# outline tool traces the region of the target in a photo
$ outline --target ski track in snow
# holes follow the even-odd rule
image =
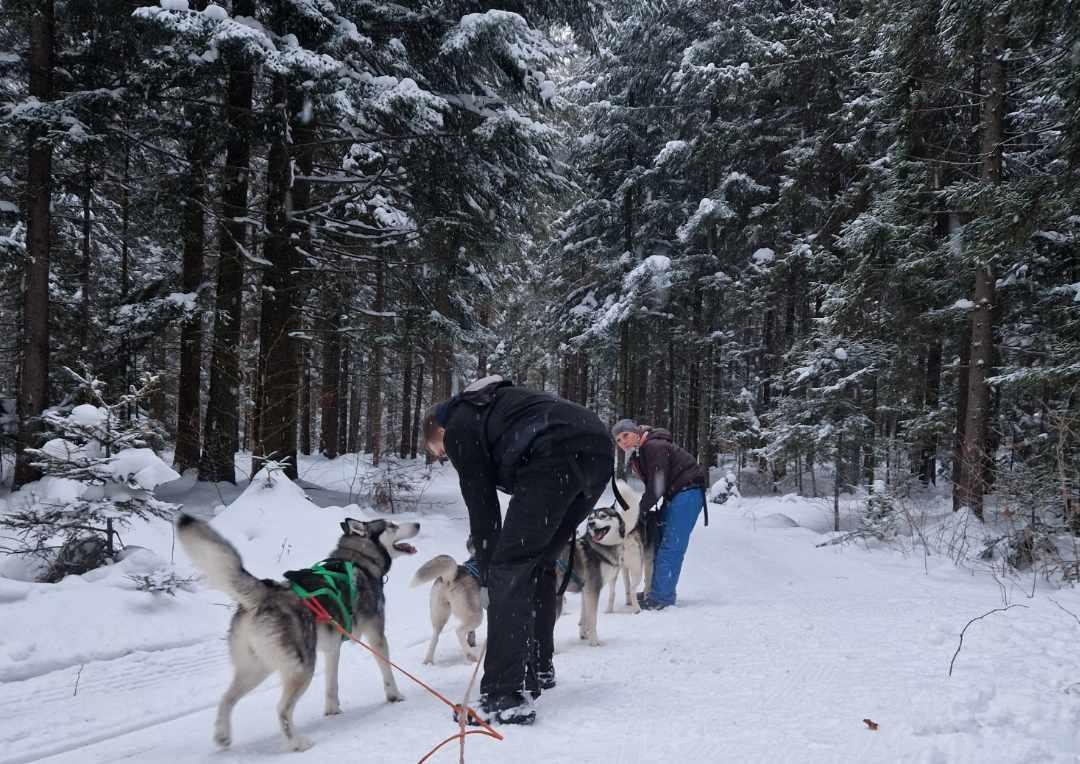
[[[1002,605],[1000,589],[989,577],[960,570],[946,560],[913,556],[853,547],[814,548],[822,537],[813,530],[765,520],[780,510],[808,527],[823,529],[826,515],[814,503],[745,498],[733,506],[713,506],[711,527],[696,529],[685,565],[678,608],[633,616],[622,603],[621,581],[615,614],[599,616],[600,648],[577,640],[578,597],[571,596],[557,628],[557,687],[540,699],[534,728],[506,728],[503,743],[471,735],[466,757],[469,762],[550,761],[605,762],[1080,762],[1080,683],[1074,646],[1080,626],[1039,591],[1032,599],[1015,590],[1010,601],[1028,606],[989,616],[969,627],[952,679],[946,676],[960,630],[969,619]],[[229,663],[222,637],[182,646],[84,663],[74,694],[78,666],[0,685],[0,764],[35,761],[75,764],[196,762],[323,761],[414,762],[455,729],[444,706],[399,675],[405,703],[385,704],[373,659],[355,645],[343,650],[341,676],[343,716],[322,717],[322,667],[296,710],[297,729],[317,744],[304,754],[283,754],[275,714],[277,680],[270,680],[240,702],[234,714],[233,749],[218,753],[210,739],[214,708],[229,679]],[[419,563],[442,551],[459,558],[466,525],[461,507],[443,502],[440,509],[453,517],[425,516],[417,557],[396,562],[387,588],[391,657],[453,698],[463,692],[471,672],[450,629],[443,632],[434,668],[420,665],[429,635],[427,587],[408,589],[408,582]],[[1063,606],[1080,613],[1080,596],[1068,590],[1051,593]],[[455,742],[432,761],[458,761]],[[881,725],[871,732],[864,717]]]

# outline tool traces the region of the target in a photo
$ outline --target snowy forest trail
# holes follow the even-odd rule
[[[848,547],[817,548],[829,520],[823,505],[792,499],[744,499],[711,509],[712,524],[695,532],[684,571],[678,608],[633,616],[619,600],[616,613],[599,617],[600,648],[592,648],[577,639],[578,598],[572,597],[557,629],[559,687],[540,698],[536,727],[507,729],[505,742],[469,738],[466,761],[698,762],[981,762],[1076,761],[1080,750],[1080,695],[1060,667],[1076,664],[1070,646],[1080,625],[1056,604],[1080,613],[1080,597],[1070,590],[1028,598],[1016,590],[1011,601],[1027,606],[990,616],[969,628],[952,677],[946,676],[960,630],[969,619],[1002,605],[1002,592],[990,577],[957,569],[949,560]],[[64,669],[0,686],[0,763],[42,761],[87,764],[292,760],[413,762],[454,730],[445,707],[401,677],[405,703],[386,705],[371,657],[357,647],[342,651],[342,716],[322,717],[322,671],[298,706],[297,727],[317,743],[305,754],[283,754],[274,714],[277,681],[271,680],[237,705],[232,751],[218,753],[210,740],[213,710],[230,674],[223,641],[228,609],[207,604],[215,636],[181,647],[144,651]],[[465,518],[448,473],[435,483],[422,515],[418,557],[396,561],[387,587],[391,656],[451,697],[464,691],[470,671],[450,633],[443,635],[433,668],[420,665],[429,635],[427,587],[407,588],[417,565],[439,552],[460,556]],[[456,761],[456,746],[433,760]],[[881,725],[874,732],[862,720]]]

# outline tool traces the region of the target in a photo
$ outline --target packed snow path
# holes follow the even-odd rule
[[[960,630],[969,619],[1002,605],[1002,591],[989,576],[960,570],[947,560],[851,546],[816,548],[829,521],[825,507],[805,500],[742,499],[733,506],[713,506],[711,527],[696,529],[686,563],[678,607],[659,613],[630,614],[619,598],[617,614],[599,617],[599,649],[577,639],[575,596],[557,627],[557,687],[538,702],[538,722],[533,728],[506,728],[504,743],[472,736],[466,745],[468,762],[893,762],[1076,762],[1080,753],[1080,672],[1074,671],[1080,623],[1053,602],[1080,613],[1080,598],[1075,591],[1039,592],[1031,599],[1012,585],[1010,601],[1028,606],[989,616],[969,627],[951,679],[946,675]],[[144,594],[155,627],[143,650],[71,665],[0,685],[0,762],[247,762],[259,760],[412,763],[454,730],[445,707],[401,677],[405,703],[386,705],[372,658],[354,645],[342,651],[342,716],[322,717],[322,668],[296,710],[297,727],[317,744],[305,754],[283,754],[275,716],[277,681],[269,681],[237,705],[232,750],[218,753],[210,739],[215,704],[230,679],[224,640],[228,607],[184,605],[199,596],[224,604],[224,596],[202,593],[159,602]],[[407,584],[418,564],[440,552],[463,558],[464,514],[447,473],[430,490],[416,557],[396,561],[388,586],[388,622],[393,658],[454,698],[464,690],[470,672],[451,633],[444,631],[434,668],[420,665],[429,635],[427,588],[409,589]],[[42,629],[42,649],[53,649],[70,622],[39,623],[34,599],[7,598],[0,651],[8,644],[8,668],[18,665],[11,637]],[[183,638],[163,634],[172,608],[176,619],[206,618],[206,624],[176,624]],[[457,761],[456,743],[434,761]],[[276,573],[262,564],[250,566],[261,576]],[[71,614],[73,619],[94,618],[90,609]]]

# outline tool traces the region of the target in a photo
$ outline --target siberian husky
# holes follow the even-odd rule
[[[329,624],[317,624],[314,616],[286,582],[257,578],[246,570],[236,549],[207,523],[182,513],[177,524],[179,542],[211,586],[226,593],[239,604],[230,626],[228,641],[235,676],[220,702],[212,739],[223,748],[231,744],[231,712],[237,701],[276,671],[281,677],[282,692],[276,713],[289,750],[305,751],[313,742],[294,732],[293,709],[313,678],[317,650],[324,653],[326,676],[325,715],[341,714],[338,692],[338,668],[342,638]],[[382,520],[366,522],[349,518],[341,523],[343,534],[327,561],[351,562],[353,595],[351,604],[352,634],[368,638],[373,648],[389,658],[385,629],[385,605],[383,581],[394,557],[417,552],[404,540],[417,536],[419,523],[396,524]],[[403,700],[390,667],[379,659],[386,699],[390,702]]]
[[[481,599],[481,589],[478,572],[467,561],[465,565],[459,565],[450,555],[439,555],[423,564],[413,578],[411,586],[417,586],[430,581],[434,581],[430,594],[430,614],[433,632],[423,664],[433,664],[435,652],[440,635],[452,614],[458,621],[455,631],[464,654],[469,662],[479,661],[475,631],[483,621],[483,609]],[[468,545],[470,553],[473,549]]]
[[[620,572],[625,572],[626,602],[636,614],[641,609],[635,596],[645,565],[645,548],[638,525],[640,497],[622,480],[615,485],[626,506],[625,511],[618,506],[595,508],[586,518],[585,533],[564,548],[557,561],[557,584],[560,589],[576,593],[581,592],[583,597],[579,626],[579,637],[598,647],[597,624],[600,592],[604,586],[609,586],[608,613],[614,612],[615,586]],[[562,601],[560,597],[558,608],[561,614]]]

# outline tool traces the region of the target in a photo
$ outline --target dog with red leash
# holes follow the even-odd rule
[[[219,704],[213,739],[223,749],[231,745],[231,712],[237,701],[275,672],[281,677],[282,693],[278,708],[278,718],[288,749],[302,752],[313,744],[308,738],[295,734],[292,711],[312,680],[317,652],[323,652],[326,672],[325,715],[341,714],[338,692],[338,668],[342,638],[332,624],[321,622],[306,604],[307,597],[316,597],[324,610],[353,635],[366,638],[381,655],[390,656],[385,633],[385,602],[383,582],[395,556],[416,554],[416,549],[404,541],[418,535],[419,523],[396,524],[382,519],[366,522],[349,518],[341,523],[343,534],[327,559],[309,569],[287,572],[285,582],[257,578],[247,571],[236,548],[207,523],[182,513],[177,521],[177,534],[182,546],[210,586],[229,595],[238,605],[230,626],[228,640],[234,672],[233,681]],[[387,702],[403,700],[390,666],[378,660]]]

